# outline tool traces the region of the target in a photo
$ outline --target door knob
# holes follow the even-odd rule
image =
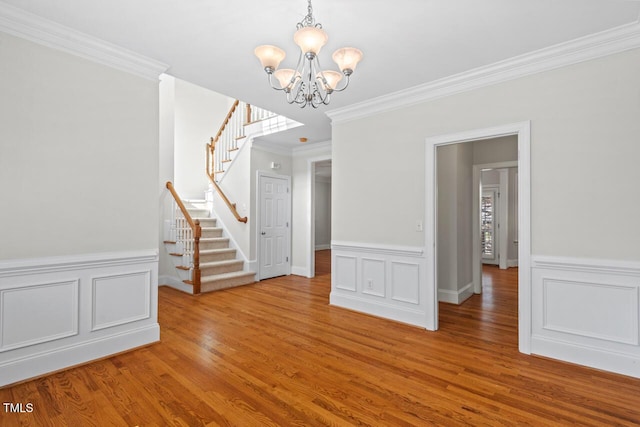
[[[265,235],[267,233],[263,231],[262,233],[261,231],[261,235]]]

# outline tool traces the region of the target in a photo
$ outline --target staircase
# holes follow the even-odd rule
[[[184,285],[177,288],[190,293],[209,292],[243,285],[255,282],[255,272],[243,271],[244,261],[238,258],[236,250],[230,247],[230,239],[224,236],[224,230],[218,226],[216,219],[209,216],[209,211],[205,207],[206,201],[184,201],[184,206],[193,220],[199,222],[201,229],[201,237],[199,241],[199,255],[200,285],[199,292],[194,287],[193,275],[194,271],[193,253],[188,234],[184,232],[187,226],[178,212],[172,221],[165,244],[174,261],[175,267]]]

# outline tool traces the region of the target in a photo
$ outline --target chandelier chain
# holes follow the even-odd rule
[[[308,0],[308,12],[304,19],[296,25],[296,29],[300,29],[304,27],[311,27],[322,28],[321,24],[315,22],[315,18],[313,16],[313,11],[312,7],[311,0]]]

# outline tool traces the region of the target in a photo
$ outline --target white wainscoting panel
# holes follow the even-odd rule
[[[640,378],[640,264],[629,262],[534,256],[532,266],[532,353],[538,354]]]
[[[427,296],[423,289],[426,283],[426,261],[422,248],[408,247],[400,247],[333,241],[332,246],[332,288],[330,298],[330,304],[377,316],[424,327],[426,323]]]
[[[56,283],[47,283],[21,287],[7,288],[0,291],[0,352],[33,345],[63,338],[77,334],[79,321],[78,302],[78,291],[79,279]]]
[[[374,258],[364,257],[361,259],[362,265],[363,289],[363,293],[380,297],[385,297],[385,283],[384,278],[386,277],[385,266],[385,260]]]
[[[157,320],[158,250],[136,252],[95,254],[48,258],[0,261],[0,387],[148,344],[159,340],[159,327]]]
[[[357,284],[357,259],[355,256],[335,255],[332,257],[334,258],[332,272],[335,272],[334,277],[332,281],[335,285],[336,289],[344,290],[352,292],[356,292]]]
[[[93,279],[93,331],[149,318],[151,310],[151,270],[146,271],[98,277]]]
[[[415,262],[405,262],[391,261],[391,279],[392,299],[398,301],[419,305],[420,303],[420,264]]]

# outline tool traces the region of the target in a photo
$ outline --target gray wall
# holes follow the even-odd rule
[[[640,198],[638,194],[640,146],[637,142],[640,134],[640,79],[640,50],[636,49],[621,53],[386,112],[368,117],[333,123],[333,240],[413,246],[424,246],[424,234],[415,232],[415,221],[425,216],[425,141],[426,137],[531,120],[531,208],[532,254],[627,260],[640,260],[640,226],[637,220],[640,216]],[[607,224],[607,232],[599,236],[598,244],[593,244],[593,224]],[[385,170],[388,179],[379,180],[380,170]],[[388,160],[393,146],[393,162]],[[593,203],[595,193],[600,203]]]
[[[158,206],[159,156],[158,81],[148,80],[65,53],[0,33],[0,162],[2,243],[0,247],[0,259],[25,258],[148,249],[158,248]]]

